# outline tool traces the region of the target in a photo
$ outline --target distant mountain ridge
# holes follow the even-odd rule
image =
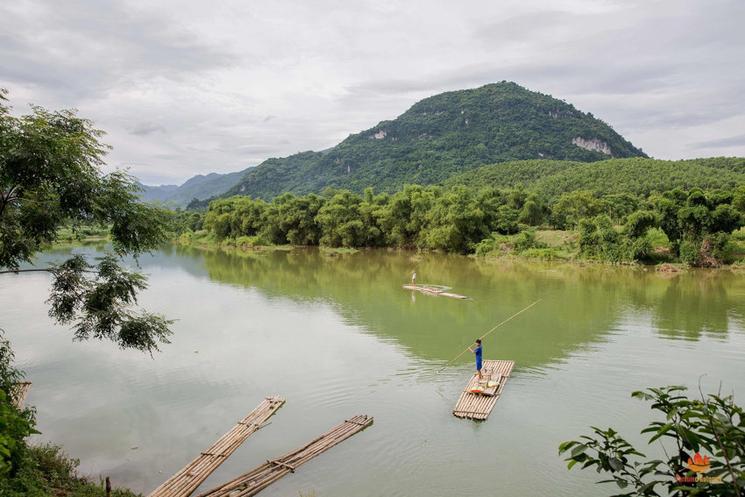
[[[486,164],[525,159],[553,159],[589,162],[612,158],[647,156],[599,119],[551,96],[528,90],[512,82],[501,82],[474,89],[446,92],[422,100],[394,120],[381,122],[372,128],[350,136],[337,145],[322,152],[303,152],[284,158],[272,158],[251,169],[222,196],[239,194],[268,199],[285,192],[302,193],[317,192],[327,187],[347,188],[358,192],[371,185],[378,191],[392,191],[408,183],[430,184],[440,182],[454,175]]]
[[[204,200],[221,195],[238,183],[250,168],[230,173],[210,173],[206,175],[196,175],[180,185],[163,185],[155,186],[140,184],[141,189],[140,196],[141,200],[148,202],[158,202],[173,207],[186,207],[193,199]]]

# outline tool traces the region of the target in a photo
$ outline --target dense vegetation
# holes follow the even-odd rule
[[[607,477],[602,483],[614,483],[620,491],[615,497],[630,496],[636,497],[668,495],[741,496],[745,487],[745,410],[734,403],[734,397],[715,394],[705,395],[701,392],[699,398],[687,396],[685,387],[671,386],[634,392],[631,396],[651,403],[651,409],[662,415],[660,419],[652,422],[640,432],[651,436],[647,444],[662,444],[665,456],[665,460],[650,458],[636,448],[612,428],[604,429],[593,427],[593,434],[560,444],[559,452],[567,455],[568,467],[592,468]]]
[[[327,187],[345,188],[359,193],[371,185],[380,191],[394,191],[409,183],[429,184],[439,182],[455,174],[484,164],[521,159],[557,159],[581,161],[594,161],[614,157],[644,156],[643,152],[625,140],[605,123],[563,101],[521,87],[512,82],[503,82],[472,89],[444,93],[420,101],[396,119],[382,122],[372,128],[352,135],[331,149],[321,152],[305,152],[285,158],[270,159],[250,170],[225,196],[241,194],[268,199],[286,192],[301,193],[319,192]],[[605,152],[585,149],[572,143],[577,138],[596,140],[608,147]]]
[[[642,196],[623,194],[598,195],[581,189],[553,198],[519,189],[471,188],[461,185],[451,187],[408,185],[398,192],[374,194],[369,188],[362,195],[346,190],[327,190],[321,195],[311,194],[299,196],[287,193],[275,198],[271,202],[239,196],[213,201],[206,213],[189,212],[181,214],[182,241],[186,243],[207,239],[246,246],[283,244],[340,247],[395,247],[428,249],[462,253],[525,252],[535,256],[552,257],[561,255],[536,235],[536,228],[574,231],[576,235],[571,241],[582,258],[616,262],[678,260],[696,266],[713,266],[739,257],[729,235],[743,226],[745,210],[745,186],[733,191],[674,190]]]
[[[745,158],[711,158],[675,161],[669,161],[641,158],[612,159],[590,163],[545,160],[517,161],[488,165],[452,177],[445,181],[445,185],[466,185],[472,187],[490,186],[496,188],[508,188],[521,186],[536,192],[547,198],[556,198],[564,193],[579,190],[587,190],[599,194],[628,194],[645,196],[649,194],[678,188],[686,190],[697,188],[708,190],[720,189],[733,190],[740,185],[745,185]]]

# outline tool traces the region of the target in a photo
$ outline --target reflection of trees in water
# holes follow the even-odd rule
[[[743,278],[729,273],[696,271],[690,274],[681,275],[669,281],[658,301],[654,303],[654,325],[664,337],[698,339],[702,333],[724,338],[730,326],[730,319],[742,324],[745,309],[743,299],[744,289]]]
[[[626,314],[652,315],[652,324],[665,337],[696,339],[704,332],[724,337],[730,325],[745,321],[745,277],[724,271],[696,271],[673,275],[665,275],[639,269],[568,265],[562,266],[533,263],[500,261],[496,263],[459,256],[377,250],[348,255],[329,255],[315,249],[253,253],[234,253],[177,248],[155,254],[153,259],[143,259],[143,265],[178,267],[198,276],[242,287],[255,287],[270,299],[290,299],[305,304],[322,303],[333,306],[346,321],[383,337],[390,337],[414,354],[427,359],[447,360],[496,323],[540,297],[541,303],[492,335],[485,343],[487,357],[514,357],[522,367],[538,366],[563,357],[579,348],[600,340]],[[448,285],[456,292],[471,296],[473,301],[460,301],[409,293],[401,289],[415,268],[420,282]]]
[[[237,255],[220,252],[201,252],[210,279],[240,286],[256,287],[269,298],[288,298],[301,302],[322,302],[332,304],[350,324],[357,324],[378,335],[392,338],[416,355],[427,359],[446,360],[495,324],[538,298],[544,299],[541,303],[492,335],[485,344],[488,357],[514,357],[522,367],[537,366],[564,356],[577,348],[600,338],[618,317],[619,303],[617,281],[604,272],[578,271],[574,267],[558,270],[523,264],[503,265],[484,264],[465,257],[433,254],[392,253],[384,251],[361,252],[353,255],[329,256],[317,250],[297,250],[289,252],[275,252]],[[456,291],[470,296],[474,300],[462,301],[419,295],[414,299],[401,288],[415,268],[420,281],[451,286]]]
[[[704,332],[716,337],[724,338],[731,325],[741,326],[745,320],[745,277],[727,271],[711,270],[698,270],[675,274],[659,274],[652,271],[629,271],[633,276],[632,280],[620,279],[618,284],[632,313],[650,313],[652,317],[652,324],[662,336],[672,338],[698,339]]]

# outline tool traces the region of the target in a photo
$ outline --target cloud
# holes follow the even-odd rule
[[[194,34],[183,28],[152,17],[119,1],[72,0],[62,8],[54,2],[25,2],[15,6],[7,4],[2,10],[0,25],[6,34],[0,49],[0,68],[4,77],[13,82],[33,85],[67,99],[94,97],[113,90],[124,90],[145,79],[162,78],[180,80],[213,68],[227,66],[235,62],[235,57],[228,52],[202,41]]]
[[[341,3],[332,0],[275,2],[227,0],[214,5],[192,0],[149,2],[142,0],[71,0],[62,8],[51,0],[28,0],[0,4],[0,87],[7,87],[17,111],[30,102],[53,108],[76,108],[108,133],[106,140],[113,146],[107,168],[126,167],[141,178],[178,183],[198,173],[237,171],[267,159],[306,150],[323,150],[354,133],[401,114],[416,101],[436,93],[507,80],[565,100],[601,118],[653,156],[672,159],[690,157],[701,149],[710,155],[745,153],[739,142],[726,140],[745,134],[745,113],[741,96],[745,83],[745,66],[739,63],[745,50],[745,31],[739,28],[745,7],[739,0],[596,0],[472,1],[466,10],[454,2],[418,0],[399,2],[365,0]]]
[[[130,131],[131,135],[142,136],[147,136],[157,132],[165,133],[165,128],[161,125],[150,122],[141,122],[132,127]]]
[[[696,148],[705,148],[709,149],[713,148],[715,149],[737,147],[741,147],[745,148],[745,134],[739,134],[741,135],[732,136],[724,138],[704,141],[695,144]]]

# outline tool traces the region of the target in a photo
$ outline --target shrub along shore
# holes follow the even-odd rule
[[[375,193],[370,188],[359,194],[346,190],[327,190],[321,194],[296,195],[287,193],[268,201],[242,196],[213,200],[205,212],[181,211],[173,216],[179,243],[192,246],[250,249],[258,247],[311,246],[337,248],[388,247],[439,251],[491,257],[509,255],[529,258],[579,260],[618,263],[682,263],[696,267],[712,267],[745,261],[745,186],[732,191],[673,190],[646,195],[600,194],[579,190],[548,199],[522,189],[477,188],[457,185],[451,187],[408,185],[396,193]]]

